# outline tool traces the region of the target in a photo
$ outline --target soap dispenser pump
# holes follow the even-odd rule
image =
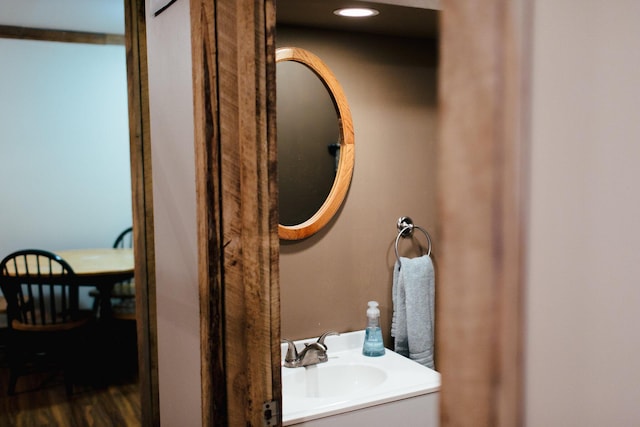
[[[367,317],[368,321],[365,332],[365,336],[362,353],[363,355],[371,357],[376,357],[384,355],[385,351],[382,334],[380,326],[380,313],[377,301],[368,301]]]

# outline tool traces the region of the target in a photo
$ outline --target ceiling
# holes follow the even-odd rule
[[[439,30],[438,23],[439,11],[431,8],[403,6],[397,4],[413,4],[426,2],[394,1],[392,5],[391,2],[339,0],[276,0],[276,17],[278,25],[292,25],[326,29],[339,30],[406,37],[431,38],[437,38]],[[345,18],[334,15],[333,10],[347,6],[370,7],[377,9],[380,13],[376,16],[364,19]]]
[[[278,24],[283,24],[328,29],[408,37],[438,38],[438,11],[440,0],[276,0],[276,16]],[[124,13],[123,0],[0,0],[0,24],[38,27],[44,28],[124,34]],[[366,6],[378,9],[381,14],[367,19],[358,19],[339,17],[333,14],[333,10],[347,6]]]

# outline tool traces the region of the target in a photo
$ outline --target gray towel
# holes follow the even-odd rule
[[[400,263],[396,262],[394,268],[392,294],[392,299],[394,307],[392,321],[391,334],[395,339],[395,345],[394,350],[398,353],[434,370],[434,313],[435,281],[433,263],[428,255],[415,258],[400,257]]]

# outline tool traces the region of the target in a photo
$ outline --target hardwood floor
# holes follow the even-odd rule
[[[121,339],[117,347],[118,351],[109,353],[108,364],[103,363],[97,364],[88,372],[84,372],[74,380],[74,389],[70,398],[66,394],[62,374],[57,370],[32,374],[19,377],[15,395],[8,397],[8,370],[4,349],[0,347],[0,427],[62,426],[67,427],[112,427],[116,426],[135,427],[141,425],[140,395],[137,380],[135,342],[131,343],[130,331],[126,327],[122,330],[118,330],[117,334]]]

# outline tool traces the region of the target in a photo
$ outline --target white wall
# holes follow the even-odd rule
[[[92,247],[110,247],[120,231],[131,225],[131,197],[125,51],[124,46],[114,46],[4,39],[0,39],[0,180],[0,258],[15,250],[33,247],[51,250]],[[93,8],[64,9],[65,4],[71,6],[69,1],[51,2],[4,0],[0,3],[0,24],[76,30],[124,32],[124,12],[121,2],[110,0],[95,2]],[[95,14],[107,14],[106,5],[114,18],[100,26]]]
[[[640,320],[640,194],[638,190],[640,151],[640,3],[635,0],[604,2],[591,0],[579,2],[538,0],[535,6],[534,24],[532,138],[528,273],[526,349],[526,424],[531,427],[546,426],[640,426],[640,334],[638,328]]]
[[[153,180],[156,270],[157,317],[161,425],[169,426],[201,426],[200,340],[198,284],[194,141],[189,1],[176,2],[157,17],[152,16],[147,0],[147,25]]]
[[[0,20],[3,25],[10,25],[52,29],[82,31],[103,33],[124,34],[124,0],[0,0]]]
[[[0,159],[0,197],[2,201],[0,251],[2,257],[15,250],[31,247],[53,250],[92,247],[110,247],[120,231],[131,225],[131,195],[125,54],[123,46],[107,46],[0,39],[0,94],[0,129],[2,152]]]

